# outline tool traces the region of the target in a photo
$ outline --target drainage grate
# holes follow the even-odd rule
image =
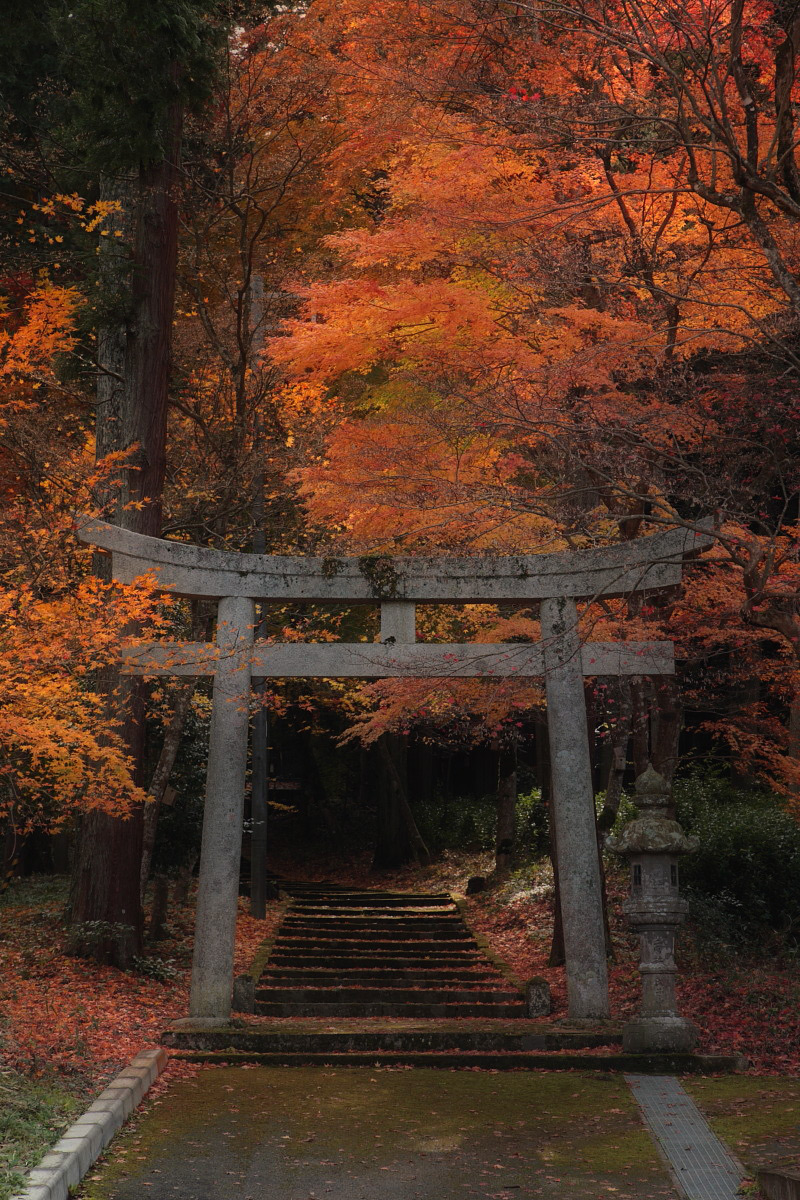
[[[626,1079],[678,1185],[689,1200],[736,1200],[744,1172],[738,1162],[713,1132],[693,1101],[676,1077],[628,1075]]]

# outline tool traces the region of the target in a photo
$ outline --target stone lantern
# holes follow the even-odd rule
[[[642,979],[642,1003],[639,1017],[623,1027],[623,1049],[635,1053],[691,1051],[696,1043],[699,1031],[693,1022],[679,1015],[675,996],[676,972],[674,948],[676,930],[685,920],[689,904],[679,896],[678,856],[697,849],[697,839],[685,836],[679,824],[668,816],[671,797],[668,782],[649,765],[635,782],[638,818],[630,822],[618,836],[608,837],[607,848],[631,860],[630,895],[622,906],[629,925],[640,937],[640,971]]]

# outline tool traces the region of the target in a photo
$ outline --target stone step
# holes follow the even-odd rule
[[[433,1003],[389,1002],[357,1003],[326,1003],[318,1002],[307,1004],[284,1002],[257,1001],[255,1007],[256,1015],[282,1017],[317,1017],[326,1019],[342,1017],[415,1017],[438,1018],[463,1017],[522,1017],[525,1012],[524,1002],[520,999],[515,1003]]]
[[[441,952],[447,954],[460,954],[478,951],[473,938],[426,938],[373,936],[353,937],[344,935],[314,936],[302,937],[279,932],[273,948],[299,951],[308,950],[369,952],[374,949],[414,955],[418,952]]]
[[[183,1050],[177,1052],[176,1057],[189,1062],[231,1064],[248,1063],[276,1066],[384,1066],[482,1070],[573,1070],[665,1075],[694,1073],[707,1074],[736,1072],[743,1069],[741,1059],[735,1056],[682,1054],[654,1054],[650,1055],[571,1053],[462,1052],[458,1051],[434,1052],[345,1052],[334,1054],[322,1052],[221,1052]]]
[[[295,1005],[364,1004],[387,1004],[396,1005],[409,1003],[417,1007],[424,1004],[438,1005],[445,1004],[519,1004],[522,1000],[519,992],[509,990],[448,988],[438,989],[410,988],[406,985],[393,987],[385,984],[379,987],[316,987],[312,986],[288,987],[268,981],[262,978],[256,988],[256,1000],[259,1004],[269,1002]]]
[[[289,894],[317,894],[350,897],[400,898],[404,900],[434,897],[451,899],[450,893],[444,891],[427,893],[402,891],[388,888],[363,888],[327,883],[292,882],[280,884]]]
[[[339,951],[373,951],[384,950],[396,953],[434,953],[443,949],[446,953],[475,952],[476,944],[472,938],[448,939],[443,940],[400,938],[394,939],[382,938],[314,937],[303,938],[279,935],[274,944],[275,951],[319,951],[335,953]]]
[[[456,908],[456,903],[452,896],[445,894],[399,893],[350,892],[352,893],[316,893],[294,894],[290,896],[291,903],[296,906],[326,907],[339,905],[345,908],[353,905],[371,907],[388,911],[399,906],[414,909],[440,908],[444,905],[449,908]]]
[[[262,974],[259,982],[271,981],[301,985],[323,985],[327,982],[346,985],[352,981],[359,981],[367,985],[371,982],[390,985],[394,983],[412,986],[418,982],[431,987],[464,984],[486,985],[495,981],[503,985],[506,981],[499,973],[488,970],[468,970],[436,971],[420,969],[393,970],[389,968],[382,971],[357,969],[342,971],[319,969],[288,968],[282,969],[269,967]]]
[[[190,1025],[187,1029],[167,1029],[162,1038],[164,1045],[179,1049],[199,1049],[212,1051],[301,1053],[317,1052],[329,1055],[352,1052],[440,1052],[452,1050],[464,1052],[544,1052],[571,1051],[622,1044],[621,1027],[616,1023],[590,1028],[571,1028],[517,1017],[507,1020],[465,1020],[389,1019],[372,1023],[367,1028],[358,1020],[343,1020],[333,1027],[318,1020],[282,1018],[250,1025],[205,1026],[202,1020],[180,1023]]]
[[[312,919],[295,919],[290,916],[282,922],[281,929],[294,934],[307,934],[312,932],[324,936],[335,934],[345,934],[350,937],[379,935],[383,937],[412,936],[422,936],[452,938],[470,936],[461,921],[431,923],[406,920],[386,919],[376,920],[368,919],[354,920],[340,917]]]
[[[317,1018],[322,1022],[388,1018],[436,1020],[486,1018],[493,1021],[525,1018],[525,1001],[482,954],[456,905],[448,894],[379,893],[322,887],[295,890],[257,987],[255,1011],[259,1017],[288,1021]],[[352,1051],[366,1048],[358,1043]]]
[[[340,907],[330,906],[316,910],[310,910],[294,905],[286,911],[288,916],[306,919],[321,920],[340,919],[348,921],[363,920],[392,921],[435,922],[452,923],[457,922],[460,918],[456,910],[451,911],[443,908],[421,910],[395,907],[391,908]]]
[[[280,886],[291,895],[320,895],[336,897],[383,898],[411,900],[430,897],[439,898],[444,897],[452,899],[448,892],[434,892],[430,893],[399,891],[395,889],[367,888],[350,887],[336,884],[290,883],[281,883]]]
[[[307,912],[301,908],[288,908],[286,919],[292,922],[318,922],[329,925],[339,921],[355,928],[360,925],[384,925],[392,929],[400,929],[406,924],[435,929],[439,928],[448,929],[453,925],[461,925],[462,919],[458,913],[452,913],[442,909],[425,912],[412,912],[405,908],[391,908],[385,911],[381,908],[324,908],[318,912]]]
[[[381,915],[365,916],[346,913],[327,913],[315,915],[298,914],[290,910],[285,917],[283,923],[284,927],[325,928],[341,925],[345,929],[403,929],[407,928],[431,930],[463,928],[463,921],[458,915],[430,916],[424,914],[411,916]]]
[[[392,954],[373,954],[369,953],[341,955],[276,952],[269,959],[268,967],[298,967],[312,970],[322,968],[341,970],[372,968],[378,970],[385,968],[396,970],[421,968],[430,970],[442,966],[449,969],[455,966],[484,966],[484,961],[474,955],[438,955],[434,954],[410,958]]]
[[[452,897],[442,894],[427,894],[389,893],[382,895],[377,893],[355,892],[351,893],[326,894],[322,893],[298,895],[291,895],[292,906],[319,908],[340,907],[346,910],[355,907],[373,908],[382,911],[390,911],[399,909],[420,910],[436,910],[445,907],[449,909],[457,907]]]

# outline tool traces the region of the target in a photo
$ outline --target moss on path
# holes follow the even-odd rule
[[[166,1200],[182,1194],[204,1200],[307,1200],[311,1196],[335,1200],[413,1200],[417,1197],[468,1200],[473,1197],[579,1197],[583,1200],[675,1197],[623,1079],[598,1075],[464,1072],[312,1068],[220,1067],[200,1071],[194,1078],[177,1080],[135,1127],[117,1140],[107,1162],[95,1168],[80,1194],[88,1200]]]
[[[760,1165],[797,1165],[800,1161],[800,1079],[771,1076],[731,1076],[714,1078],[683,1080],[686,1090],[691,1094],[716,1133],[742,1161],[752,1173]]]

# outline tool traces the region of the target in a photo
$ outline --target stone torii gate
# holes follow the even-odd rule
[[[162,591],[179,596],[218,599],[216,643],[132,643],[123,647],[123,673],[151,676],[212,675],[214,680],[190,1002],[191,1016],[224,1022],[231,1013],[235,929],[247,755],[251,681],[265,678],[506,677],[544,676],[551,750],[553,811],[558,854],[569,1010],[572,1018],[602,1018],[609,1015],[607,972],[591,766],[583,676],[672,674],[675,668],[672,642],[580,643],[576,601],[676,586],[681,578],[683,555],[703,548],[706,538],[680,529],[604,548],[542,555],[498,557],[288,557],[226,552],[144,536],[89,518],[79,526],[80,540],[112,553],[112,577],[125,584],[149,571]],[[380,643],[273,643],[254,639],[255,603],[298,601],[381,605]],[[539,604],[542,636],[539,644],[429,644],[416,642],[415,604],[493,603]]]

